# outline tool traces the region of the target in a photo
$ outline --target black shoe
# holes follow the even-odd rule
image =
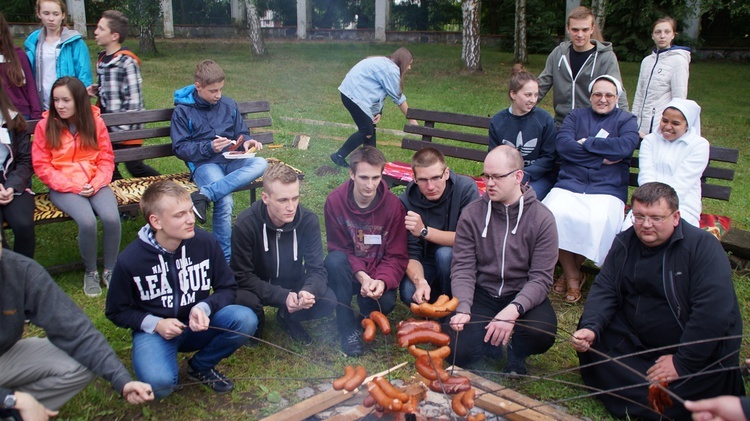
[[[518,355],[514,352],[512,347],[510,344],[508,347],[508,359],[505,367],[503,371],[507,374],[509,378],[513,379],[517,379],[527,374],[527,370],[525,362],[526,357]]]
[[[348,168],[350,166],[349,165],[345,159],[345,158],[341,156],[341,155],[337,152],[330,155],[331,160],[337,165],[339,166]]]
[[[279,309],[276,314],[276,319],[284,331],[295,341],[306,346],[312,344],[312,339],[300,323],[289,319],[289,314],[286,310]]]
[[[193,205],[193,211],[195,214],[198,221],[202,224],[206,223],[206,218],[208,207],[210,202],[208,198],[200,193],[198,190],[190,194]]]
[[[195,371],[188,361],[188,378],[192,381],[201,382],[212,389],[215,393],[220,394],[228,393],[234,389],[234,384],[222,374],[214,368],[201,371]]]
[[[355,329],[348,334],[342,336],[341,341],[341,346],[342,352],[346,355],[350,357],[357,357],[363,355],[363,348],[359,332]]]

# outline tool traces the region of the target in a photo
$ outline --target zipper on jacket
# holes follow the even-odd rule
[[[498,297],[502,296],[502,291],[504,287],[504,277],[505,255],[507,243],[507,240],[510,228],[510,222],[508,209],[509,205],[505,205],[506,228],[502,247],[501,258],[501,270],[500,274],[501,278],[501,282],[500,286],[498,290]]]
[[[658,52],[656,54],[656,58],[651,70],[643,97],[643,105],[640,111],[639,119],[642,123],[643,114],[645,107],[646,101],[648,97],[648,93],[653,76],[655,70],[658,64],[659,58],[660,56]],[[650,134],[652,132],[651,128],[653,127],[653,121],[655,114],[655,108],[654,106],[653,111],[651,122],[648,133]]]
[[[275,238],[276,252],[275,250],[276,260],[276,277],[278,280],[279,276],[280,265],[279,248],[279,240],[281,235],[281,231],[277,230],[276,233]]]
[[[678,324],[683,331],[684,327],[680,321],[681,309],[679,298],[676,292],[675,284],[673,272],[670,270],[668,274],[668,278],[665,276],[664,282],[669,284],[667,285],[669,289],[667,293],[672,295],[675,303],[673,308],[668,299],[667,301],[670,306]],[[665,254],[663,258],[663,266],[666,262],[666,249]],[[665,266],[664,267],[663,271],[666,271]]]
[[[172,288],[173,288],[174,312],[174,317],[179,320],[178,314],[179,310],[179,294],[180,288],[179,281],[179,277],[175,277]],[[169,272],[171,272],[172,276],[168,275],[167,277],[168,281],[175,275],[177,274],[177,270],[174,257],[174,254],[167,254],[168,260]]]

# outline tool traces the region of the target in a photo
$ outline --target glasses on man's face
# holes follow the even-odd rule
[[[658,225],[662,223],[675,213],[674,211],[669,214],[665,216],[651,216],[653,217],[631,214],[631,220],[634,224],[641,225],[649,221],[653,225]]]
[[[519,171],[519,169],[515,169],[505,174],[499,175],[494,175],[483,173],[479,176],[486,182],[488,182],[491,180],[498,182],[502,179],[507,177]]]
[[[444,168],[442,172],[439,176],[435,176],[430,178],[416,178],[415,182],[420,185],[426,185],[429,183],[435,184],[441,180],[445,174],[447,168]]]
[[[595,92],[591,94],[591,97],[596,100],[600,100],[603,96],[607,101],[612,100],[617,96],[615,95],[616,94],[608,93]]]

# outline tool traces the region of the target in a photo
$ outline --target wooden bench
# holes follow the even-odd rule
[[[114,151],[115,163],[138,160],[173,157],[169,126],[174,108],[119,113],[102,114],[102,117],[107,126],[111,126],[154,123],[158,127],[146,127],[142,129],[110,133],[111,141],[115,144],[130,140],[166,138],[164,143],[145,145],[137,148],[119,149]],[[164,179],[174,180],[192,191],[197,189],[190,176],[189,171],[176,174],[164,174],[160,176],[122,179],[109,184],[117,198],[120,212],[134,215],[138,214],[140,197],[147,187],[153,182]],[[270,105],[268,101],[249,101],[238,103],[239,110],[254,139],[266,145],[274,143],[273,133],[267,129],[271,128]],[[35,196],[35,208],[34,222],[38,225],[70,220],[70,217],[55,207],[49,199],[48,193],[40,193]],[[256,201],[256,189],[262,186],[262,177],[240,190],[250,190],[250,202]],[[33,133],[37,121],[31,121],[29,130]],[[304,174],[296,168],[300,179],[304,178]]]
[[[478,175],[482,172],[482,164],[486,156],[489,143],[488,132],[491,118],[486,117],[409,108],[406,118],[423,121],[424,125],[405,125],[403,131],[421,138],[403,138],[401,148],[416,151],[426,147],[431,147],[441,151],[445,156],[477,162],[477,172],[469,175],[476,180],[481,193],[484,191],[485,183]],[[709,163],[703,174],[702,197],[715,200],[730,201],[731,187],[725,183],[734,179],[734,169],[728,168],[726,164],[737,164],[740,152],[736,149],[720,147],[711,145],[710,150]],[[388,162],[384,174],[384,178],[390,187],[397,185],[404,185],[413,180],[410,164],[402,162]],[[718,236],[723,236],[729,228],[729,217],[701,214],[701,228],[715,228],[719,230]],[[638,187],[638,158],[634,157],[631,161],[629,185],[634,187]],[[721,181],[726,184],[718,184],[717,181]],[[479,128],[482,133],[476,133]],[[724,166],[717,166],[721,162]]]

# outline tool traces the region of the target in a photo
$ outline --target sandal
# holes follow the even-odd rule
[[[554,282],[552,286],[552,290],[555,294],[563,296],[567,293],[568,289],[567,282],[564,274],[561,274]]]
[[[574,287],[568,286],[567,291],[565,295],[565,302],[572,304],[577,303],[582,298],[582,294],[581,290],[587,278],[583,275],[582,276],[578,287]],[[575,281],[575,279],[572,280]]]

